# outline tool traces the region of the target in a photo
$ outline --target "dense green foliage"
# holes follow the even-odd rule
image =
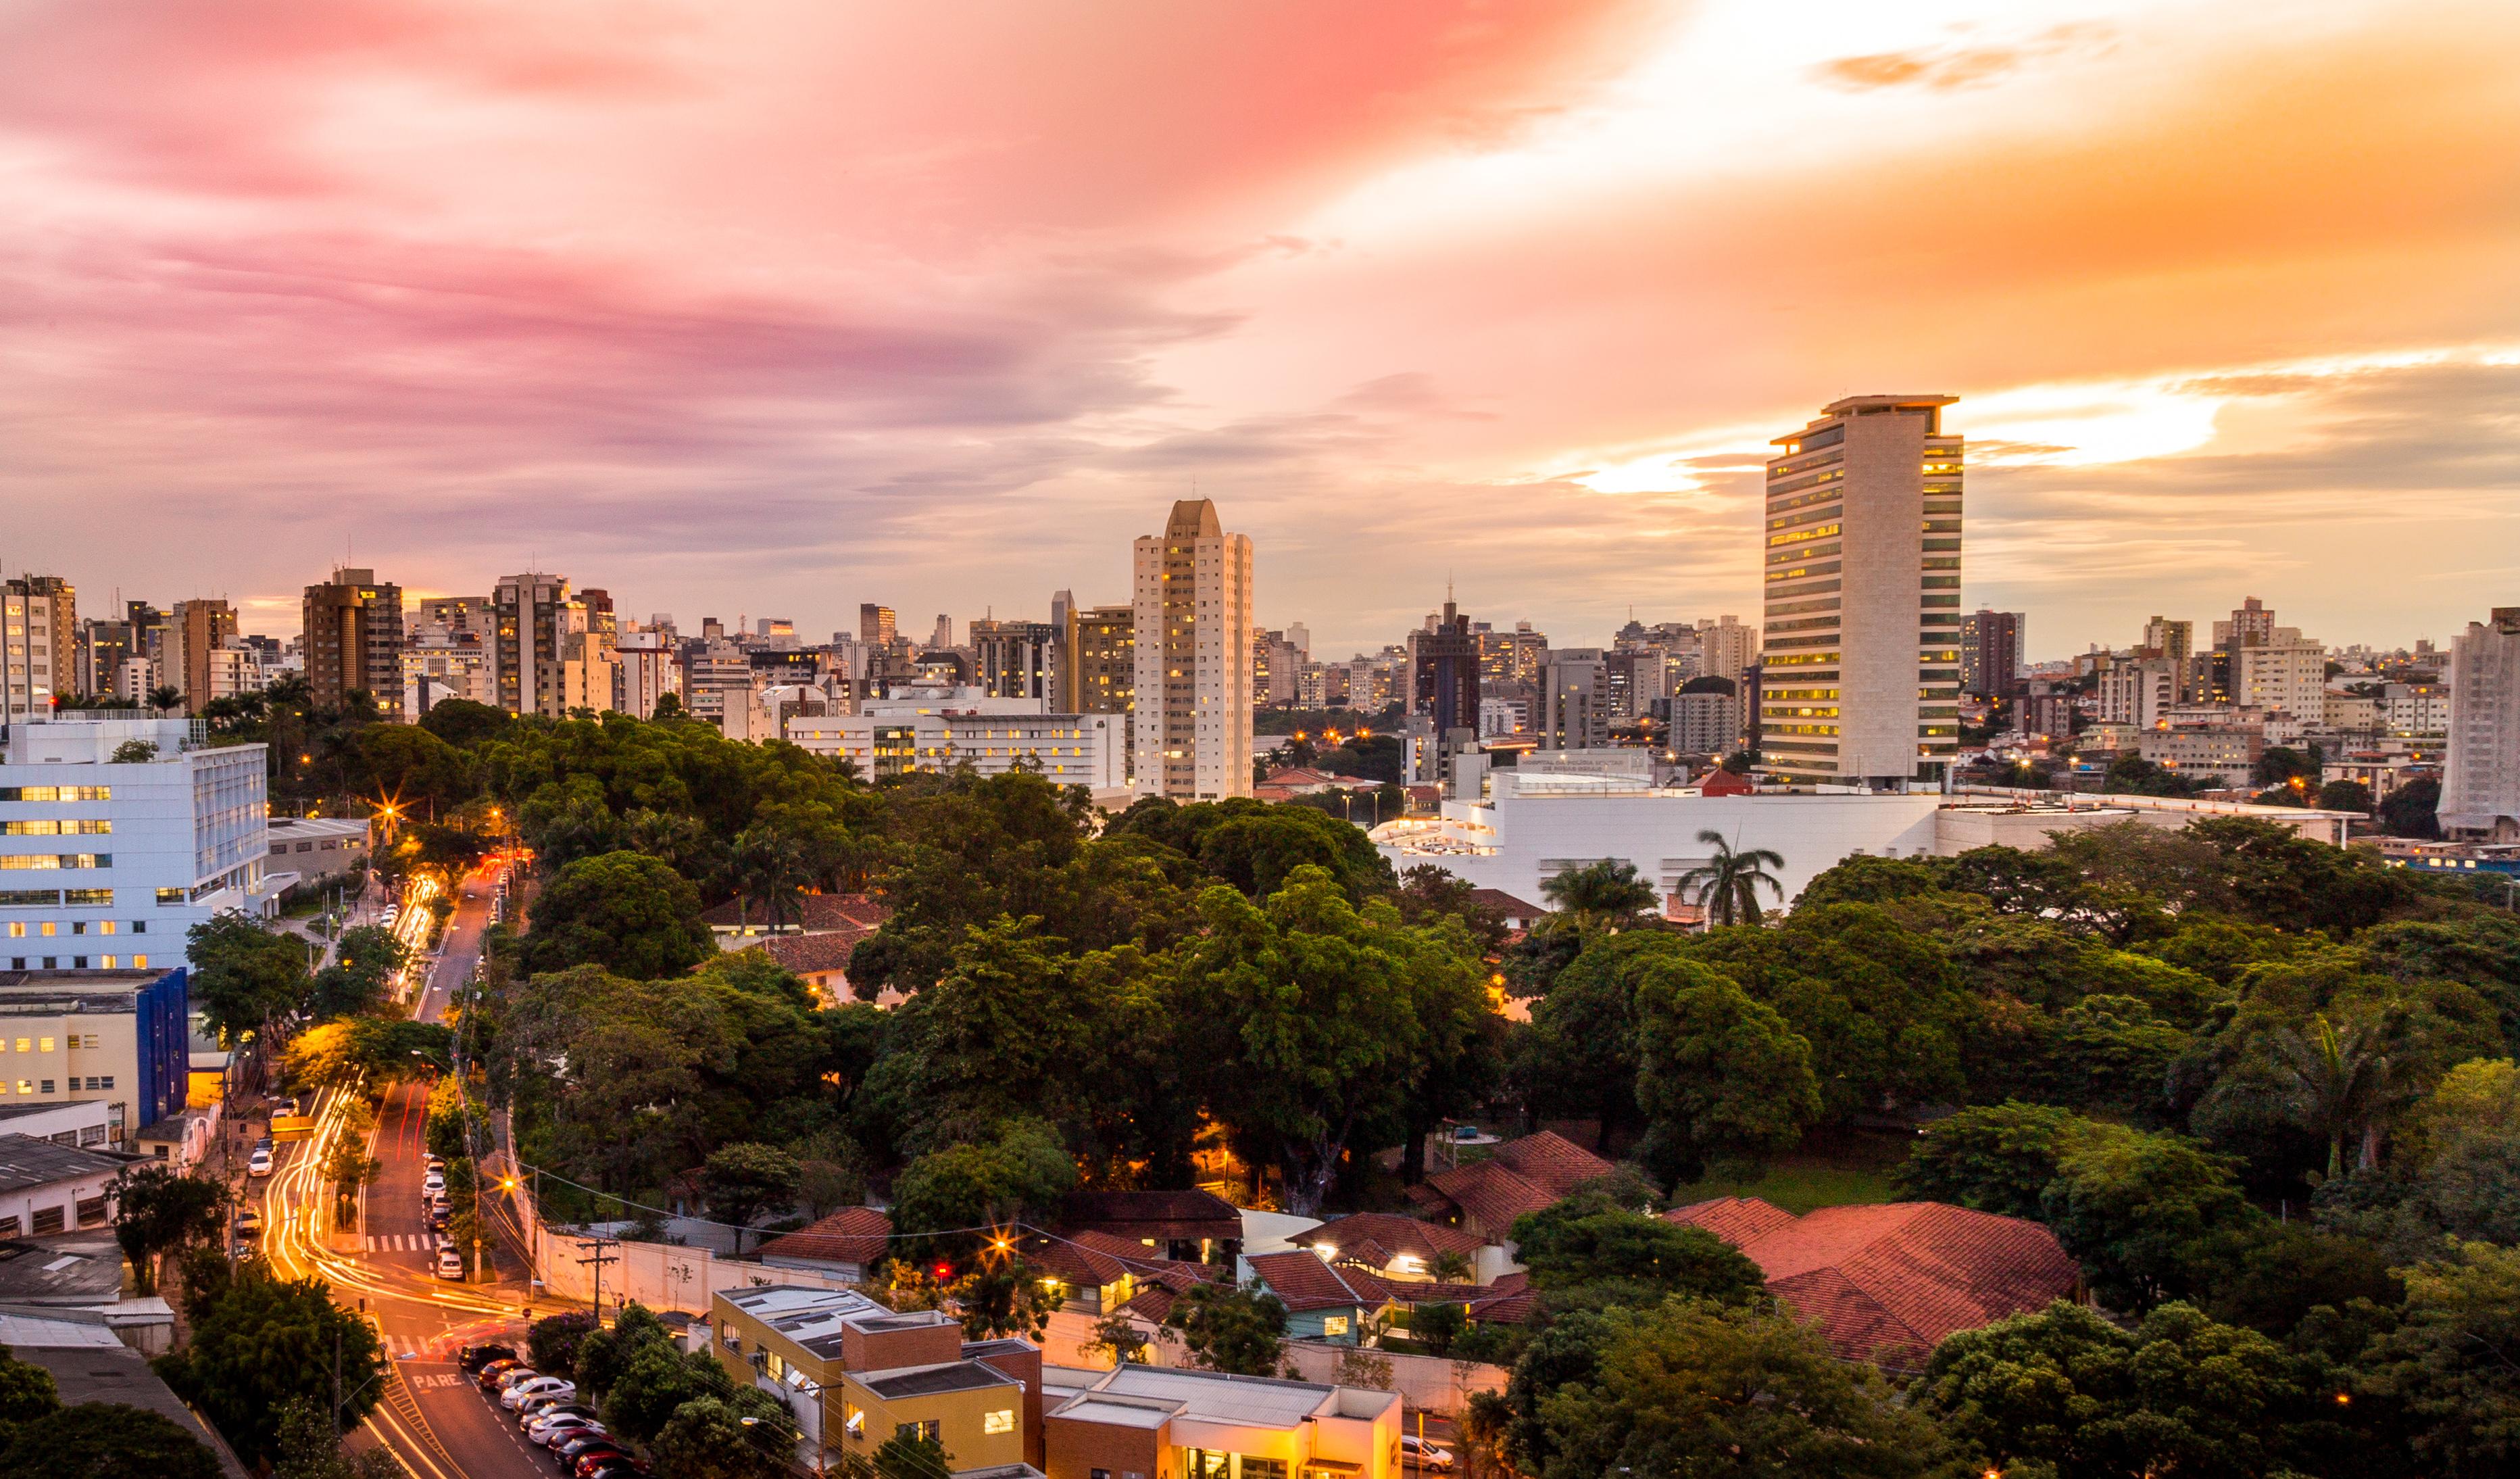
[[[329,1406],[338,1364],[342,1398],[341,1422],[355,1424],[381,1401],[386,1362],[374,1327],[335,1303],[322,1280],[282,1280],[248,1263],[230,1283],[197,1302],[190,1343],[181,1351],[157,1359],[157,1367],[169,1386],[202,1411],[248,1463],[276,1453],[282,1411],[291,1399],[324,1393]]]
[[[1456,879],[1393,873],[1360,829],[1308,807],[1143,801],[1113,818],[1027,772],[862,778],[786,745],[738,746],[684,718],[516,719],[445,705],[414,738],[355,737],[339,755],[428,799],[469,837],[495,809],[535,855],[520,941],[497,940],[468,1035],[557,1216],[702,1201],[724,1222],[768,1222],[884,1192],[915,1267],[893,1275],[899,1297],[957,1303],[975,1328],[1024,1329],[1037,1315],[979,1230],[1049,1216],[1077,1187],[1182,1187],[1223,1163],[1253,1197],[1291,1211],[1394,1207],[1446,1121],[1584,1123],[1597,1149],[1651,1179],[1580,1196],[1518,1228],[1538,1307],[1519,1327],[1430,1321],[1451,1354],[1510,1363],[1514,1390],[1468,1426],[1528,1472],[1919,1472],[1998,1461],[2031,1471],[2356,1474],[2380,1434],[2454,1472],[2491,1472],[2518,1411],[2487,1351],[2513,1298],[2499,1257],[2520,1230],[2520,925],[2468,893],[2250,818],[2082,829],[2036,853],[1987,847],[1954,858],[1847,858],[1778,913],[1766,838],[1723,836],[1717,869],[1691,880],[1714,927],[1687,932],[1661,920],[1656,889],[1617,862],[1566,869],[1547,886],[1554,912],[1512,940]],[[1721,1242],[1647,1215],[1655,1190],[1794,1154],[1803,1141],[1919,1128],[1902,1187],[2052,1227],[2109,1318],[2055,1311],[1978,1333],[1902,1407],[1867,1368],[1827,1362]],[[589,1337],[577,1360],[626,1433],[698,1456],[737,1399],[698,1365],[618,1330]],[[785,922],[812,889],[871,892],[890,913],[848,962],[858,1003],[824,1004],[761,952],[717,953],[701,909]],[[1191,1357],[1236,1370],[1276,1370],[1283,1311],[1222,1289],[1184,1297],[1173,1317]],[[208,973],[214,1019],[237,1031],[308,1013],[304,964],[241,936]],[[385,1071],[351,1027],[299,1055],[335,1078]],[[2278,756],[2268,783],[2308,799],[2307,771]],[[2185,782],[2127,764],[2120,783],[2167,792]],[[1527,1025],[1497,1010],[1497,988],[1529,1004]]]

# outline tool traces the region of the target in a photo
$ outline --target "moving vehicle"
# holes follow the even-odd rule
[[[460,1254],[450,1247],[440,1251],[437,1256],[435,1268],[436,1276],[442,1279],[462,1279],[465,1272],[464,1263]]]
[[[499,1361],[515,1361],[518,1354],[514,1348],[500,1344],[477,1344],[462,1347],[458,1356],[459,1368],[468,1373],[477,1375],[491,1363]]]
[[[273,1174],[274,1166],[274,1151],[270,1145],[257,1145],[249,1156],[247,1169],[249,1177],[266,1178]]]
[[[1426,1469],[1449,1470],[1455,1465],[1455,1456],[1451,1451],[1434,1442],[1404,1434],[1401,1440],[1403,1465]]]

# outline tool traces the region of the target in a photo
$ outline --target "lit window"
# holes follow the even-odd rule
[[[983,1434],[1003,1434],[1014,1431],[1014,1414],[1012,1410],[1000,1410],[983,1413]]]

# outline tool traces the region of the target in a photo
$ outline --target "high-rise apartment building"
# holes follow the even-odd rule
[[[540,573],[525,573],[502,578],[493,585],[491,666],[497,706],[512,714],[561,716],[564,714],[562,667],[569,628],[569,583],[565,578]]]
[[[872,603],[861,603],[859,632],[861,641],[871,648],[880,649],[889,648],[897,638],[896,614],[892,608]]]
[[[0,585],[0,722],[24,722],[48,714],[58,699],[78,694],[78,654],[74,589],[59,577],[30,576],[12,578]]]
[[[1611,704],[1606,659],[1602,648],[1562,648],[1549,652],[1541,670],[1541,711],[1534,724],[1542,750],[1590,749],[1607,747]]]
[[[217,655],[238,650],[237,614],[225,599],[200,599],[174,603],[159,640],[158,670],[162,684],[178,688],[187,712],[198,715],[208,702],[241,691],[242,675],[235,661]]]
[[[2177,678],[2176,702],[2184,703],[2196,695],[2200,686],[2195,672],[2194,624],[2192,621],[2172,620],[2154,616],[2147,619],[2141,644],[2148,655],[2156,656],[2172,664]]]
[[[1762,769],[1778,778],[1889,785],[1940,779],[1958,752],[1963,439],[1942,433],[1941,410],[1958,398],[1945,395],[1862,395],[1835,401],[1804,429],[1774,439],[1780,453],[1769,462],[1763,533],[1765,619],[1760,683]]]
[[[1701,619],[1694,625],[1699,654],[1695,675],[1717,676],[1736,681],[1760,653],[1760,627],[1742,625],[1733,615],[1724,615],[1712,621]]]
[[[1060,628],[1048,623],[982,619],[968,624],[968,636],[973,652],[976,686],[992,697],[1041,700],[1050,712],[1070,712],[1060,686],[1063,666]]]
[[[669,624],[653,623],[619,633],[616,649],[621,711],[641,719],[652,717],[660,699],[668,693],[681,694],[681,670],[677,638]]]
[[[2101,721],[2149,728],[2167,721],[2169,711],[2180,703],[2179,669],[2166,658],[2142,658],[2129,661],[2119,661],[2098,674],[2096,686],[2097,714]]]
[[[1987,698],[2011,697],[2020,689],[2023,614],[1983,609],[1962,619],[1960,633],[1960,686],[1964,693]]]
[[[1297,703],[1304,661],[1302,652],[1283,631],[1256,631],[1253,640],[1253,689],[1255,706],[1271,708],[1290,708]]]
[[[302,609],[302,643],[307,682],[318,710],[339,711],[350,691],[365,691],[381,712],[395,719],[403,716],[405,676],[403,662],[406,634],[402,590],[397,584],[378,581],[372,569],[344,568],[334,570],[328,581],[304,587]]]
[[[1438,738],[1453,730],[1477,730],[1482,671],[1480,644],[1468,619],[1449,596],[1439,614],[1431,614],[1422,629],[1411,633],[1407,645],[1409,675],[1407,681],[1408,713],[1429,716]]]
[[[1248,536],[1224,532],[1211,499],[1177,501],[1162,534],[1139,537],[1134,543],[1135,731],[1136,786],[1141,793],[1189,800],[1217,800],[1249,794],[1251,787],[1251,624],[1254,554]]]
[[[941,613],[937,616],[934,628],[927,646],[928,651],[943,651],[954,647],[952,621],[949,614]]]
[[[2315,721],[2323,714],[2326,653],[2323,643],[2304,637],[2296,627],[2274,627],[2262,639],[2232,650],[2231,701],[2238,705]]]
[[[1718,675],[1702,675],[1689,680],[1670,699],[1670,720],[1667,741],[1668,748],[1677,754],[1721,756],[1732,753],[1740,744],[1742,709],[1737,680]]]
[[[2452,640],[2445,676],[2451,691],[2451,710],[2437,816],[2441,829],[2452,836],[2502,842],[2520,840],[2520,607],[2493,608],[2486,623],[2472,623]]]

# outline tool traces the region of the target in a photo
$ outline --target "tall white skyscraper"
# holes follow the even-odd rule
[[[2471,623],[2452,643],[2447,674],[2451,695],[2448,742],[2436,817],[2443,830],[2452,836],[2506,841],[2520,840],[2520,608],[2495,608],[2486,623]]]
[[[1940,778],[1957,753],[1960,610],[1962,439],[1941,433],[1940,411],[1958,398],[1946,395],[1862,395],[1835,401],[1801,431],[1774,439],[1781,452],[1769,462],[1763,540],[1765,609],[1761,694],[1762,769],[1778,778],[1876,785]]]
[[[1223,533],[1212,500],[1177,501],[1162,534],[1139,537],[1134,544],[1135,766],[1138,793],[1192,802],[1251,794],[1253,546],[1246,535]]]

